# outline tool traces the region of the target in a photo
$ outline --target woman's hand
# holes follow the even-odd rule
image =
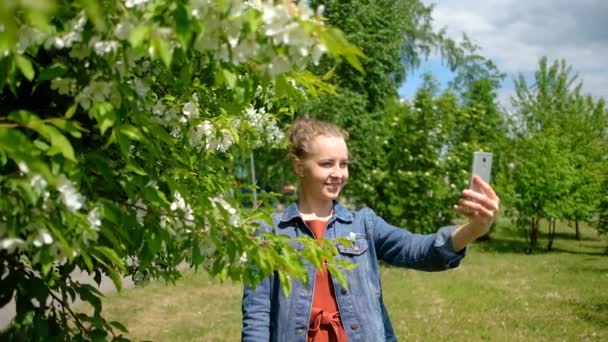
[[[468,189],[462,191],[462,197],[454,208],[457,212],[467,217],[470,221],[465,226],[474,237],[477,238],[484,235],[489,231],[490,227],[500,208],[500,200],[490,185],[478,176],[474,176],[473,181],[473,187],[479,191]]]

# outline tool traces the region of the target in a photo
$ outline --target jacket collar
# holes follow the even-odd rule
[[[353,214],[345,207],[341,205],[338,201],[334,200],[333,203],[333,209],[334,217],[339,220],[345,222],[352,222],[353,218]],[[280,222],[287,222],[292,220],[298,217],[300,217],[298,203],[294,202],[284,211],[281,217]]]

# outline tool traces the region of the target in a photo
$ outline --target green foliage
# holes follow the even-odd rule
[[[432,232],[442,225],[450,224],[455,217],[452,207],[458,200],[461,190],[467,187],[470,179],[470,166],[472,153],[479,150],[492,151],[499,157],[502,138],[505,133],[502,111],[498,109],[496,102],[496,88],[489,87],[485,78],[470,82],[471,90],[467,90],[467,96],[458,96],[450,90],[436,96],[436,87],[432,78],[428,78],[411,103],[407,102],[396,103],[388,110],[384,124],[392,129],[388,132],[384,143],[382,155],[386,157],[385,164],[372,171],[380,176],[380,181],[376,184],[375,189],[379,196],[375,205],[380,213],[392,222],[403,225],[420,232]],[[501,169],[496,167],[494,173]]]
[[[451,66],[456,67],[466,53],[467,46],[460,46],[446,38],[443,31],[437,31],[432,28],[431,6],[426,6],[420,1],[403,0],[399,1],[319,1],[314,3],[323,4],[328,21],[345,32],[347,38],[361,48],[365,56],[363,62],[364,74],[358,72],[345,63],[332,64],[322,61],[319,67],[315,69],[318,74],[332,75],[329,81],[336,85],[338,96],[322,96],[309,102],[301,111],[336,123],[349,132],[349,148],[351,156],[351,181],[344,194],[357,205],[365,204],[377,208],[387,205],[398,206],[402,203],[382,203],[393,200],[381,194],[386,174],[394,175],[398,169],[387,158],[387,150],[401,151],[402,145],[387,144],[393,134],[391,107],[397,96],[397,88],[405,78],[408,71],[413,69],[434,50],[440,51]],[[392,222],[403,222],[400,217],[391,214]]]
[[[605,176],[606,164],[605,153],[606,149],[605,128],[606,113],[603,100],[596,100],[581,93],[582,83],[577,82],[577,76],[572,74],[571,68],[563,60],[548,64],[546,57],[539,60],[539,69],[536,73],[534,82],[530,87],[522,75],[516,81],[516,93],[513,99],[515,111],[511,118],[511,136],[509,142],[513,152],[508,158],[510,166],[504,181],[511,189],[505,198],[512,207],[520,222],[532,222],[530,227],[531,245],[535,244],[535,238],[538,234],[538,226],[533,223],[542,218],[591,222],[599,202],[601,191],[601,182]]]
[[[284,238],[254,235],[261,220],[267,220],[269,210],[243,209],[235,191],[240,185],[236,172],[243,157],[259,145],[278,146],[282,140],[281,122],[290,119],[296,106],[309,96],[334,91],[334,87],[305,69],[326,52],[361,69],[360,50],[347,42],[339,31],[329,27],[304,3],[246,3],[242,1],[65,1],[11,2],[0,5],[3,29],[0,50],[0,193],[0,303],[3,307],[14,296],[17,314],[11,327],[1,338],[33,340],[124,340],[124,326],[103,319],[100,293],[92,286],[81,284],[73,275],[85,271],[98,282],[105,273],[120,290],[122,277],[161,278],[171,283],[181,276],[176,267],[184,262],[219,278],[255,283],[277,271],[287,292],[291,277],[304,278],[302,259],[332,259],[336,249],[306,242],[306,254],[299,253]],[[74,313],[68,305],[78,298],[93,306],[93,315]],[[332,270],[336,272],[347,266],[336,264]]]

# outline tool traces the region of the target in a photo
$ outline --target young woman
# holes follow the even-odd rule
[[[339,257],[358,264],[357,268],[346,273],[348,289],[344,288],[324,269],[318,270],[308,264],[309,285],[295,281],[290,296],[284,297],[277,277],[268,278],[255,288],[244,287],[242,341],[315,341],[392,341],[396,340],[382,297],[378,260],[383,260],[393,265],[428,271],[439,271],[457,267],[464,254],[467,245],[487,232],[499,208],[499,199],[491,187],[479,177],[474,177],[473,182],[481,191],[464,190],[455,210],[469,219],[468,223],[458,227],[445,227],[430,235],[414,234],[389,224],[368,208],[355,212],[348,210],[336,200],[348,179],[348,152],[344,132],[330,123],[312,119],[298,119],[292,126],[289,133],[293,169],[299,180],[299,199],[280,214],[274,216],[274,227],[264,227],[269,231],[294,237],[308,235],[318,239],[344,237],[355,241],[352,246],[338,245]]]

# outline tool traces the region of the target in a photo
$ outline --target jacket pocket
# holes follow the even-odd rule
[[[348,255],[352,256],[356,256],[364,254],[368,249],[368,241],[364,238],[358,238],[350,244],[344,244],[338,243],[336,247],[337,247],[340,254]]]

